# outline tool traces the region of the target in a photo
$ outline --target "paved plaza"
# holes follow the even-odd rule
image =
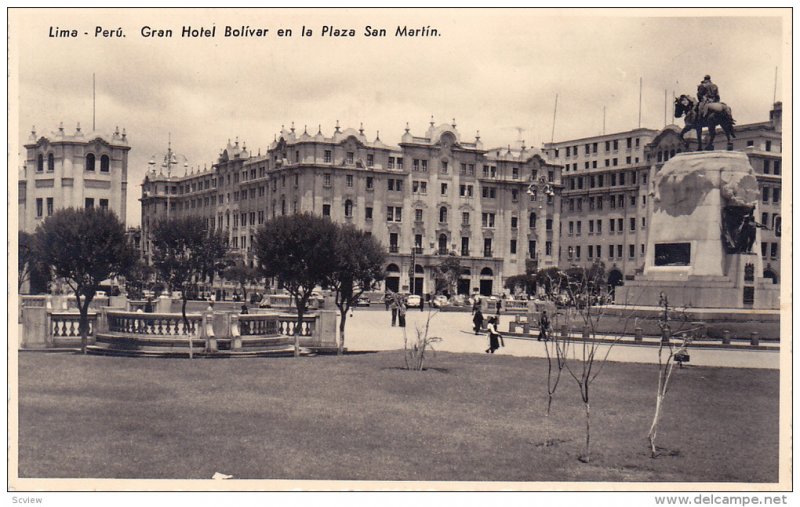
[[[403,349],[403,328],[391,327],[391,313],[374,305],[370,309],[359,308],[354,311],[353,317],[347,319],[345,347],[350,351],[378,351]],[[438,312],[434,310],[430,323],[430,336],[442,337],[442,342],[435,344],[435,350],[464,353],[483,353],[488,346],[488,339],[485,333],[476,336],[472,330],[471,314],[467,312]],[[700,366],[779,369],[780,356],[778,349],[760,350],[751,349],[735,350],[728,348],[696,347],[690,349],[691,365]],[[658,363],[658,348],[654,346],[615,344],[609,354],[609,360],[621,362]],[[515,338],[504,333],[506,346],[498,350],[497,354],[525,357],[546,357],[543,343],[533,339]],[[410,339],[415,335],[415,327],[424,328],[428,310],[421,312],[414,308],[408,310],[406,331]],[[510,316],[501,316],[500,331],[507,332]],[[604,354],[608,346],[602,345],[600,353]]]

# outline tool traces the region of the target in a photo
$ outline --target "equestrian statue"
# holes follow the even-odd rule
[[[685,126],[679,134],[681,140],[688,146],[688,142],[684,138],[684,134],[693,128],[696,132],[698,143],[698,151],[713,150],[713,145],[716,133],[716,127],[721,126],[729,144],[735,136],[734,129],[735,121],[732,116],[731,108],[724,103],[720,102],[718,87],[711,81],[710,76],[706,75],[698,87],[697,96],[699,100],[696,104],[690,95],[682,95],[675,99],[674,115],[677,119],[684,115]],[[703,149],[702,142],[702,131],[704,127],[708,128],[709,136],[707,145]]]

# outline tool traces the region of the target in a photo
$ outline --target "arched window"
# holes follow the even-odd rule
[[[387,264],[386,271],[388,273],[399,273],[400,271],[399,267],[396,264],[392,263],[388,265]]]
[[[350,218],[354,215],[352,214],[353,208],[353,204],[352,202],[350,199],[346,200],[344,206],[345,216],[349,218]]]
[[[439,245],[439,254],[441,255],[445,255],[448,253],[447,248],[447,236],[444,234],[440,234],[439,237],[438,241]]]
[[[531,228],[535,228],[536,226],[536,214],[535,212],[531,212],[529,216],[529,227]]]
[[[42,154],[37,155],[37,172],[43,172],[44,170],[44,158]]]
[[[416,263],[414,270],[415,274],[422,275],[424,275],[424,269],[421,265],[417,264]]]
[[[47,163],[47,168],[48,172],[54,172],[54,155],[51,153],[48,154]]]
[[[439,212],[439,222],[442,223],[446,223],[447,221],[447,209],[445,206],[441,206]]]
[[[85,164],[85,169],[88,171],[95,171],[95,155],[90,153],[90,154],[86,155]]]
[[[100,168],[101,172],[109,172],[110,168],[110,160],[108,156],[106,155],[102,155],[101,158],[101,166]]]
[[[491,277],[493,276],[493,272],[491,268],[487,267],[486,267],[481,270],[480,275],[482,277]]]

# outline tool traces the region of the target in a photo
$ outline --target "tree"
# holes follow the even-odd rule
[[[463,269],[461,265],[460,260],[457,256],[450,255],[433,268],[433,276],[435,283],[437,294],[445,293],[450,294],[454,293],[454,289]]]
[[[53,270],[55,276],[61,278],[68,284],[75,294],[80,315],[79,330],[81,337],[81,350],[85,354],[88,334],[88,308],[99,286],[104,280],[127,274],[135,260],[135,252],[126,238],[124,225],[112,211],[100,208],[75,209],[67,208],[58,211],[44,221],[35,231],[35,249],[41,262]]]
[[[350,225],[337,226],[335,247],[334,268],[326,282],[336,293],[335,301],[341,315],[338,354],[342,356],[344,348],[346,321],[350,308],[354,306],[364,291],[373,289],[377,283],[384,278],[385,249],[374,237]]]
[[[542,286],[546,294],[552,298],[560,294],[564,290],[566,289],[568,278],[558,267],[550,267],[548,268],[539,270],[535,276],[535,280],[537,287]]]
[[[521,274],[519,275],[514,275],[507,278],[503,286],[513,294],[519,290],[523,291],[528,295],[534,294],[536,289],[536,277],[528,274]]]
[[[148,264],[140,257],[138,257],[125,277],[125,287],[128,298],[133,299],[140,299],[144,297],[144,290],[148,287],[155,272],[154,268]]]
[[[182,313],[184,328],[188,333],[189,323],[186,314],[186,308],[189,289],[197,290],[197,284],[212,275],[216,264],[226,253],[225,239],[219,231],[209,230],[204,218],[195,216],[166,219],[156,223],[152,231],[153,263],[158,273],[171,290],[180,290],[182,294]]]
[[[18,290],[20,290],[26,281],[29,280],[35,259],[33,245],[33,236],[25,231],[18,231],[18,271],[19,275],[18,280]]]
[[[297,312],[297,320],[294,332],[295,342],[295,356],[299,356],[299,337],[302,327],[303,317],[312,292],[317,285],[321,285],[331,278],[334,267],[337,234],[335,224],[328,219],[306,213],[278,217],[265,222],[257,231],[254,244],[254,251],[263,275],[268,278],[275,277],[293,297]]]
[[[239,286],[242,292],[242,300],[247,302],[247,285],[259,281],[261,277],[261,272],[255,267],[248,265],[249,264],[240,256],[232,260],[233,264],[229,266],[223,271],[222,276],[227,280],[236,282]]]

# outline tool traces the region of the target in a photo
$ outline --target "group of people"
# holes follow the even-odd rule
[[[391,311],[391,326],[396,327],[399,323],[399,327],[406,327],[406,320],[407,306],[404,298],[397,294],[391,294],[386,297],[387,309]]]
[[[486,321],[489,340],[489,348],[486,349],[486,353],[493,353],[504,344],[503,338],[499,331],[499,317],[502,307],[502,301],[498,300],[495,305],[496,312],[494,316],[490,316]],[[483,327],[484,321],[484,316],[481,307],[481,302],[477,297],[472,306],[474,330],[476,335],[480,333]]]

